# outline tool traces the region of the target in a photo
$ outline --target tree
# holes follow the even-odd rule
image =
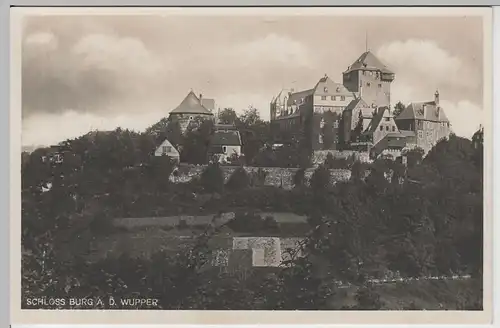
[[[326,191],[330,186],[331,184],[331,180],[330,171],[323,165],[319,165],[314,172],[311,178],[310,185],[312,189],[315,193],[322,193]]]
[[[222,171],[217,161],[208,165],[202,173],[200,177],[200,181],[204,189],[209,192],[213,192],[222,193],[224,186],[224,176]]]
[[[218,118],[219,123],[224,124],[236,125],[238,123],[238,119],[239,119],[234,109],[232,108],[225,108],[219,113]]]
[[[393,114],[394,117],[396,117],[405,109],[405,105],[400,101],[399,102],[395,104]]]
[[[423,159],[425,152],[422,148],[418,147],[417,148],[409,149],[403,152],[403,156],[407,156],[407,165],[410,166],[414,166],[420,164]]]
[[[226,186],[229,190],[233,190],[233,191],[247,188],[250,184],[250,178],[248,174],[244,168],[243,167],[239,167],[232,173],[228,180],[226,184]]]
[[[196,123],[189,127],[185,135],[181,152],[181,161],[193,164],[206,164],[208,161],[208,154],[210,143],[214,129],[213,121],[209,120],[204,120],[204,121]]]
[[[182,132],[181,127],[178,121],[174,120],[175,121],[170,121],[168,122],[165,135],[167,140],[169,140],[172,145],[177,148],[182,144],[183,135]]]

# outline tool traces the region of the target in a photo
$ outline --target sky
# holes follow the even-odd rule
[[[60,16],[31,16],[24,18],[22,41],[22,145],[48,145],[82,135],[93,129],[110,130],[119,127],[141,131],[169,114],[191,90],[208,98],[215,98],[218,108],[232,107],[239,113],[250,106],[258,109],[262,118],[269,119],[269,101],[283,88],[310,89],[327,73],[336,82],[342,82],[342,72],[368,48],[397,75],[391,90],[391,102],[433,100],[435,91],[439,88],[441,103],[456,135],[471,137],[482,122],[483,104],[483,26],[481,17],[313,16],[308,15],[278,16],[214,16],[131,15],[123,16],[102,15]]]

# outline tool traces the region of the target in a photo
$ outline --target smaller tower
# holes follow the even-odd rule
[[[434,101],[436,106],[439,106],[439,92],[437,89],[434,95],[435,97],[434,96]]]

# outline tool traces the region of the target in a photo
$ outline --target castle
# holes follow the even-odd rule
[[[366,51],[342,73],[343,83],[337,83],[325,74],[312,89],[297,92],[285,89],[280,91],[270,102],[270,113],[271,127],[275,141],[280,143],[306,136],[312,150],[353,150],[369,152],[372,159],[388,153],[397,158],[405,148],[421,147],[426,153],[441,139],[450,135],[450,123],[439,103],[439,91],[435,93],[433,100],[408,104],[396,117],[391,109],[391,85],[396,75],[370,51]]]

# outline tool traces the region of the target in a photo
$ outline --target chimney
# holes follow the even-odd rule
[[[437,107],[438,105],[439,107],[439,92],[437,89],[434,95],[435,96],[434,101]]]
[[[202,98],[203,96],[200,92],[199,96],[200,104],[202,102]]]

